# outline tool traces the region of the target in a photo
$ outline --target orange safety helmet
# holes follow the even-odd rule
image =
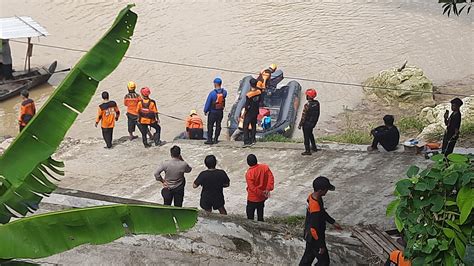
[[[307,89],[305,93],[305,95],[312,99],[316,98],[317,94],[317,91],[315,89],[311,88],[309,89]]]
[[[147,87],[143,87],[140,92],[143,96],[148,97],[151,93],[150,89]]]
[[[135,90],[136,88],[136,83],[133,81],[129,81],[127,85],[128,90],[131,91]]]

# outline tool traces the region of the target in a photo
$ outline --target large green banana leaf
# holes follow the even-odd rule
[[[0,223],[6,223],[13,217],[22,217],[30,211],[34,211],[43,196],[47,195],[55,189],[55,185],[48,180],[47,176],[54,178],[54,173],[61,175],[64,173],[59,170],[64,164],[52,160],[51,156],[56,150],[68,130],[80,112],[83,112],[96,91],[98,84],[117,67],[128,49],[137,19],[137,14],[131,11],[133,5],[129,5],[120,11],[112,26],[94,47],[84,55],[72,70],[61,83],[39,112],[9,147],[0,158]]]
[[[197,221],[198,209],[160,206],[132,205],[112,205],[69,210],[26,217],[0,226],[0,259],[42,258],[71,249],[82,244],[106,244],[127,234],[170,234],[184,231],[193,227]]]

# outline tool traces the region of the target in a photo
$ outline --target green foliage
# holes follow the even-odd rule
[[[346,130],[342,133],[333,135],[323,136],[318,138],[318,141],[325,141],[342,143],[359,144],[370,144],[372,141],[369,131],[363,130],[354,129],[352,128],[353,129],[348,129]]]
[[[457,17],[461,14],[463,10],[466,10],[466,14],[469,14],[472,6],[472,0],[438,0],[439,3],[444,3],[442,7],[443,7],[443,16],[445,13],[449,17],[452,10]]]
[[[133,5],[129,5],[120,12],[110,29],[89,52],[84,55],[26,127],[4,153],[0,160],[0,224],[8,222],[12,217],[25,215],[32,210],[36,210],[42,197],[52,192],[57,187],[49,181],[47,177],[53,178],[64,173],[60,169],[64,164],[52,160],[51,156],[56,150],[68,130],[80,112],[83,112],[96,90],[99,83],[117,67],[128,49],[138,16],[130,10]],[[54,130],[51,129],[54,124]]]
[[[407,242],[407,246],[405,250],[405,256],[411,259],[414,265],[442,265],[461,265],[465,263],[466,247],[473,244],[473,235],[474,215],[472,211],[474,203],[474,157],[455,154],[451,154],[446,158],[442,155],[433,156],[434,165],[421,171],[417,166],[411,166],[407,172],[407,178],[402,179],[396,183],[395,190],[396,199],[387,206],[387,215],[394,215],[397,229],[403,233]]]
[[[0,259],[25,258],[42,258],[71,249],[77,246],[88,243],[97,245],[107,243],[129,234],[170,234],[184,231],[193,227],[197,221],[198,213],[196,209],[159,206],[131,205],[112,205],[106,206],[75,209],[38,215],[24,218],[0,226]]]
[[[397,123],[397,126],[401,133],[421,133],[424,128],[428,125],[428,122],[424,120],[418,116],[408,116],[406,117],[401,117]]]
[[[302,142],[300,141],[289,138],[286,137],[280,134],[270,134],[272,135],[268,135],[261,139],[263,140],[260,141],[265,142],[286,142],[293,143]]]

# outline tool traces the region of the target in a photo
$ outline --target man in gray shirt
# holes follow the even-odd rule
[[[171,155],[171,159],[166,161],[162,162],[154,174],[156,180],[163,183],[163,188],[161,192],[164,200],[164,205],[170,205],[174,200],[174,206],[182,207],[184,195],[185,180],[184,173],[189,173],[192,169],[183,159],[181,155],[181,151],[179,146],[174,145],[170,150]],[[160,176],[162,172],[165,172],[165,177]]]

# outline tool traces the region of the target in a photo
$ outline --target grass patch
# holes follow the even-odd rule
[[[405,117],[401,117],[399,121],[396,124],[401,133],[421,133],[424,128],[428,125],[428,122],[418,116],[409,116]]]
[[[304,226],[305,218],[305,216],[297,215],[297,216],[277,217],[269,217],[269,218],[265,220],[270,223],[279,224],[283,224],[291,226]]]
[[[288,138],[282,135],[278,134],[273,134],[266,136],[260,141],[265,142],[280,142],[297,143],[301,141],[299,141],[294,139]]]
[[[463,121],[461,124],[460,134],[460,138],[470,138],[474,137],[474,120],[471,120],[467,121]]]
[[[348,129],[343,132],[343,133],[325,136],[320,137],[319,136],[318,141],[325,141],[342,143],[359,144],[369,144],[372,142],[372,138],[367,130]]]

